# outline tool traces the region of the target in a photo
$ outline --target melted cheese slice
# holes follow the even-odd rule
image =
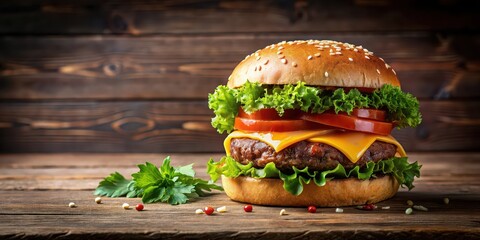
[[[258,140],[264,142],[272,147],[277,152],[281,151],[289,146],[301,141],[306,140],[310,142],[323,143],[334,147],[340,151],[353,163],[357,162],[374,141],[380,141],[392,144],[396,146],[398,155],[405,157],[406,153],[400,143],[390,135],[386,136],[373,134],[349,131],[327,130],[322,130],[320,131],[303,131],[281,132],[260,133],[256,132],[251,132],[235,131],[228,135],[224,142],[224,147],[227,155],[230,155],[230,145],[231,139],[238,138],[248,138]]]

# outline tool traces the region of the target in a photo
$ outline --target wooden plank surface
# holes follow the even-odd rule
[[[282,0],[257,1],[253,0],[245,1],[218,0],[172,1],[93,1],[89,0],[75,1],[21,1],[7,0],[0,5],[0,22],[7,23],[0,26],[0,33],[5,34],[104,34],[119,33],[136,35],[158,33],[196,33],[200,32],[211,33],[234,32],[308,32],[395,31],[417,31],[421,30],[438,31],[479,30],[478,23],[480,19],[476,10],[479,6],[477,2],[461,0],[419,2],[415,1],[390,1],[386,0],[364,1],[349,1],[345,0],[332,2]]]
[[[480,43],[478,34],[442,36],[430,33],[398,33],[386,34],[380,33],[346,34],[336,33],[328,34],[322,33],[300,34],[296,33],[274,34],[259,34],[183,35],[152,36],[135,38],[122,36],[32,37],[0,37],[0,77],[2,81],[0,85],[0,99],[11,100],[82,99],[108,100],[115,99],[205,99],[219,84],[225,84],[229,75],[233,69],[246,55],[266,46],[283,40],[300,39],[332,39],[362,45],[382,57],[396,69],[404,90],[422,99],[452,99],[479,98],[480,61],[478,51]]]
[[[226,135],[219,135],[209,123],[213,114],[205,101],[168,101],[90,102],[59,101],[51,102],[20,102],[0,103],[0,151],[9,152],[219,152],[223,151],[222,142]],[[422,101],[421,105],[424,121],[420,127],[394,130],[393,135],[410,151],[479,150],[480,144],[477,139],[480,134],[479,122],[478,101]]]
[[[221,191],[178,207],[165,204],[148,204],[145,211],[123,210],[120,204],[127,202],[134,206],[140,199],[113,198],[103,198],[103,203],[99,205],[94,203],[93,189],[101,178],[110,171],[118,171],[126,175],[133,171],[134,165],[148,161],[160,162],[167,154],[0,154],[0,217],[0,238],[23,239],[32,239],[37,237],[78,239],[93,238],[115,238],[122,239],[139,238],[143,239],[164,238],[172,239],[185,238],[196,238],[283,239],[302,238],[355,239],[387,238],[392,239],[476,239],[480,237],[480,177],[477,173],[480,169],[480,153],[411,153],[409,159],[423,164],[422,177],[411,192],[402,190],[393,198],[377,205],[391,207],[387,210],[363,211],[348,207],[344,207],[344,213],[335,213],[335,208],[320,208],[317,214],[310,214],[303,208],[286,208],[288,215],[279,216],[280,207],[254,206],[254,212],[248,214],[242,211],[243,204],[231,201]],[[173,166],[193,163],[199,177],[206,178],[205,163],[209,157],[220,158],[220,154],[171,154]],[[227,206],[228,212],[211,216],[195,215],[194,210],[209,205],[216,207]],[[406,199],[429,208],[428,212],[415,211],[413,215],[405,215]],[[67,204],[72,201],[76,202],[78,208],[68,208]],[[443,197],[450,197],[450,205],[443,204]],[[36,181],[39,188],[30,188],[29,184]],[[68,185],[77,187],[68,189]]]

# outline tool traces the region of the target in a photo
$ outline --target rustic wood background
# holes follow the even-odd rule
[[[221,152],[223,136],[218,135],[210,125],[211,112],[207,107],[207,95],[218,85],[224,83],[236,64],[248,54],[269,44],[284,40],[305,39],[333,39],[365,46],[390,63],[397,72],[405,90],[420,98],[424,122],[419,128],[399,131],[393,133],[409,151],[474,151],[480,149],[480,16],[480,3],[473,1],[441,0],[419,1],[367,0],[343,1],[303,1],[299,0],[257,1],[196,0],[182,1],[103,1],[83,0],[45,1],[29,0],[23,1],[5,0],[0,3],[0,152]]]

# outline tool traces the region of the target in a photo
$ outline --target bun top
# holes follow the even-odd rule
[[[317,86],[346,87],[371,88],[378,88],[385,84],[389,84],[395,86],[400,86],[400,82],[397,78],[394,70],[380,58],[361,46],[356,46],[351,44],[327,40],[309,40],[305,41],[285,41],[271,45],[259,50],[252,54],[247,56],[234,70],[228,80],[227,86],[231,88],[236,88],[242,86],[247,80],[251,82],[257,82],[263,84],[295,84],[300,81],[304,82],[308,85]]]

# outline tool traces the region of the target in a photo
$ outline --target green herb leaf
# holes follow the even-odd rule
[[[363,180],[369,179],[377,174],[392,174],[403,187],[406,186],[409,190],[413,188],[414,177],[420,177],[420,171],[421,166],[417,162],[409,164],[406,157],[395,157],[377,162],[367,162],[366,166],[361,168],[357,166],[347,171],[342,165],[338,164],[337,167],[331,170],[319,171],[310,171],[307,167],[303,169],[293,168],[293,173],[284,173],[277,169],[273,162],[268,163],[263,169],[254,168],[251,163],[244,165],[235,161],[232,157],[226,156],[216,163],[212,158],[207,164],[207,172],[215,182],[221,175],[233,178],[240,176],[246,176],[256,178],[280,178],[284,183],[284,189],[294,195],[299,195],[303,190],[303,184],[308,184],[312,179],[317,186],[324,186],[326,182],[332,179],[339,179],[353,177]]]
[[[124,176],[117,172],[110,174],[110,175],[100,182],[94,193],[96,195],[112,197],[119,197],[123,196],[134,197],[141,195],[141,191],[134,187],[131,180],[127,180]]]
[[[218,190],[223,190],[223,188],[215,184],[211,181],[206,181],[195,177],[195,172],[192,164],[176,168],[170,165],[171,161],[169,156],[164,161],[160,168],[151,163],[147,162],[139,165],[139,172],[132,174],[133,180],[127,180],[122,175],[117,172],[112,174],[103,180],[96,189],[95,194],[98,195],[113,197],[120,197],[124,196],[131,197],[142,197],[143,203],[163,202],[167,202],[173,205],[186,203],[191,198],[200,196],[204,196],[213,189]]]
[[[212,125],[220,133],[233,131],[234,119],[238,113],[238,108],[241,106],[247,113],[251,113],[260,109],[269,108],[274,108],[281,116],[286,109],[299,109],[306,112],[321,113],[327,110],[334,110],[336,113],[343,112],[351,113],[354,108],[373,108],[386,110],[388,114],[388,119],[397,123],[398,127],[417,126],[421,121],[421,115],[419,111],[419,104],[417,99],[413,95],[402,92],[400,88],[389,85],[384,85],[370,94],[362,93],[356,89],[352,89],[346,93],[342,88],[331,91],[323,90],[319,88],[310,86],[306,86],[304,82],[299,82],[294,85],[290,84],[265,88],[261,85],[257,83],[252,83],[247,81],[242,87],[235,89],[231,89],[225,86],[218,86],[214,93],[209,95],[209,108],[214,111],[215,116],[212,120]]]

